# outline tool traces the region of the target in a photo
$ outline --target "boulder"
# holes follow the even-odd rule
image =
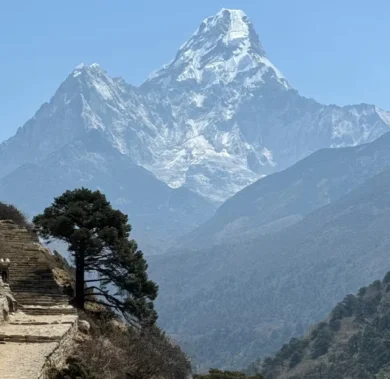
[[[78,327],[79,331],[85,334],[89,334],[90,328],[90,323],[88,321],[84,320],[78,320]]]

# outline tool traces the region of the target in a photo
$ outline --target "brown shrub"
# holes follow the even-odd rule
[[[89,320],[91,324],[91,338],[79,346],[77,356],[84,365],[92,369],[92,374],[101,379],[116,379],[120,378],[127,379],[178,378],[187,378],[191,371],[190,362],[180,348],[176,345],[159,329],[155,328],[139,331],[121,326],[112,320],[108,321],[96,321]]]
[[[18,209],[13,205],[0,202],[0,220],[10,220],[22,227],[26,227],[30,229],[31,225],[28,221],[25,215]]]

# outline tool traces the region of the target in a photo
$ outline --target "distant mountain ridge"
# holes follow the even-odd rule
[[[301,335],[309,325],[322,319],[347,293],[354,292],[362,285],[384,275],[390,266],[390,235],[388,228],[390,209],[390,133],[369,144],[341,149],[327,149],[317,152],[284,171],[261,180],[234,196],[219,209],[214,217],[192,235],[193,241],[160,257],[150,260],[151,276],[160,283],[161,295],[157,302],[161,325],[179,340],[189,353],[205,367],[241,368],[257,358],[275,352],[292,337]],[[287,225],[270,227],[271,221],[276,222],[298,214],[298,218]],[[239,228],[240,211],[247,216],[243,228]],[[235,220],[232,227],[227,214]],[[221,226],[224,231],[217,239]],[[206,238],[206,246],[201,245]]]
[[[162,253],[172,237],[191,230],[204,220],[212,215],[214,211],[214,207],[204,199],[186,188],[173,189],[157,179],[152,173],[134,163],[125,155],[121,154],[106,141],[98,130],[92,130],[83,136],[74,140],[60,149],[48,155],[46,159],[37,163],[24,164],[0,180],[0,198],[29,211],[29,215],[34,215],[42,211],[44,207],[51,203],[54,196],[60,195],[65,190],[83,186],[89,188],[98,189],[109,195],[111,201],[114,207],[119,208],[131,216],[136,222],[132,222],[135,235],[142,243],[140,247],[148,253]]]
[[[390,114],[374,106],[365,104],[342,107],[323,105],[299,95],[267,57],[252,23],[242,10],[223,9],[215,15],[204,20],[190,39],[182,45],[173,61],[150,76],[146,82],[138,88],[130,85],[120,78],[112,78],[97,64],[78,66],[61,85],[49,103],[43,105],[33,118],[17,131],[15,136],[0,145],[0,177],[5,175],[25,163],[38,162],[90,130],[98,130],[114,148],[137,164],[152,172],[162,181],[174,188],[185,187],[215,203],[220,203],[260,177],[285,168],[320,148],[355,145],[371,141],[390,129]]]
[[[352,147],[333,149],[323,149],[316,152],[283,171],[268,176],[243,189],[224,203],[209,220],[186,236],[182,238],[176,250],[187,250],[194,246],[209,246],[215,244],[224,244],[227,240],[245,235],[248,239],[263,234],[278,231],[299,221],[312,212],[321,207],[336,201],[350,192],[366,181],[390,166],[390,133],[387,133],[371,143]]]

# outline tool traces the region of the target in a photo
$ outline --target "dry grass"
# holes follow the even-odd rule
[[[96,321],[96,317],[92,318],[86,317],[92,326],[90,338],[78,346],[77,357],[86,367],[90,368],[92,375],[97,378],[112,379],[141,379],[164,378],[186,378],[191,370],[190,362],[177,345],[170,340],[163,332],[156,328],[140,331],[132,330],[115,318]]]

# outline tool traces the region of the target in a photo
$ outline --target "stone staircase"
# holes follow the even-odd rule
[[[77,315],[71,315],[52,316],[44,315],[37,316],[25,314],[21,312],[17,312],[11,316],[10,321],[0,326],[0,375],[1,379],[41,379],[45,378],[45,366],[50,362],[56,363],[61,360],[77,331]]]
[[[0,258],[9,259],[11,263],[9,267],[9,287],[17,303],[19,311],[13,314],[7,322],[0,324],[0,379],[45,379],[45,367],[50,363],[61,365],[67,350],[72,346],[72,342],[77,330],[77,312],[69,303],[69,299],[64,293],[62,287],[57,283],[52,267],[53,263],[49,252],[36,239],[34,235],[27,230],[7,221],[0,221]]]
[[[62,289],[55,280],[50,263],[48,252],[39,242],[34,240],[35,237],[27,230],[19,227],[12,222],[4,221],[0,221],[0,258],[9,258],[11,262],[9,273],[9,284],[12,292],[21,309],[26,313],[37,314],[44,314],[45,309],[50,314],[57,314],[75,312],[72,307],[68,307],[69,301],[68,297],[64,294]]]

